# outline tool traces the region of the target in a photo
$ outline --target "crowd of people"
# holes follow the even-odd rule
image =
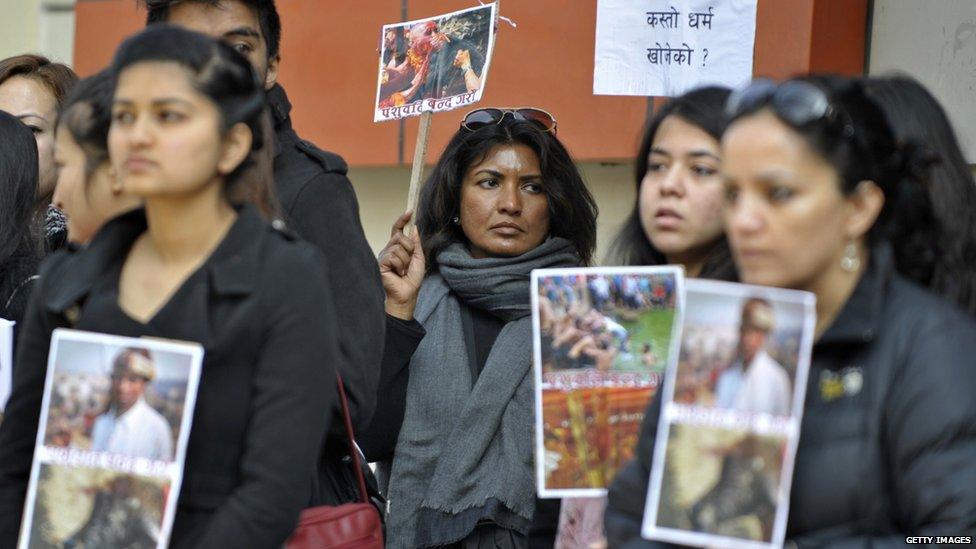
[[[358,500],[352,461],[377,462],[369,490],[382,498],[387,547],[551,547],[557,535],[561,502],[536,497],[530,272],[535,269],[589,266],[595,262],[597,206],[571,156],[556,134],[556,117],[542,109],[478,109],[466,114],[422,187],[418,208],[394,220],[390,240],[376,259],[367,244],[344,160],[300,138],[292,128],[289,99],[279,82],[281,25],[273,0],[146,0],[147,28],[120,43],[109,68],[79,82],[68,67],[30,54],[0,61],[0,316],[18,321],[13,389],[0,426],[0,546],[15,546],[25,501],[53,330],[61,328],[199,342],[206,349],[170,545],[174,547],[281,547],[304,508]],[[787,537],[801,546],[895,544],[909,535],[956,535],[976,528],[976,318],[976,187],[944,111],[923,86],[907,77],[804,76],[780,82],[757,80],[738,90],[706,86],[670,100],[651,115],[635,157],[637,197],[604,265],[682,265],[687,276],[805,290],[817,295],[816,341],[810,368],[811,386],[845,368],[859,367],[864,389],[846,399],[809,392],[794,469]],[[636,309],[673,305],[673,288],[634,277],[594,277],[540,288],[552,311],[553,367],[608,366],[628,345],[620,319]],[[561,511],[593,525],[610,548],[652,545],[639,536],[661,405],[660,391],[646,412],[634,458],[613,480],[603,521],[567,499]],[[364,455],[349,455],[336,386],[338,376],[347,391],[351,425]],[[436,29],[410,29],[411,46],[438,56]],[[105,410],[112,422],[125,422],[127,407]],[[584,286],[592,306],[579,308]],[[461,54],[444,49],[448,65]]]

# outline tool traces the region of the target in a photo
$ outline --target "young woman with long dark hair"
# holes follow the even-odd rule
[[[648,123],[635,160],[638,196],[633,210],[615,239],[608,257],[608,264],[635,265],[681,264],[685,267],[687,276],[731,280],[736,277],[724,232],[721,216],[724,194],[720,175],[721,157],[719,140],[724,128],[724,104],[732,90],[719,87],[706,87],[691,91],[670,100],[657,111]]]
[[[249,62],[231,47],[197,33],[168,26],[154,26],[122,43],[112,64],[115,86],[109,142],[110,159],[127,192],[142,199],[144,207],[110,221],[81,253],[58,253],[46,264],[25,323],[13,393],[0,432],[0,546],[15,545],[36,432],[52,329],[63,326],[134,337],[145,336],[199,342],[206,349],[170,546],[279,548],[295,527],[300,511],[309,504],[314,472],[336,396],[337,329],[324,259],[318,250],[272,227],[254,204],[242,199],[271,184],[264,92]]]

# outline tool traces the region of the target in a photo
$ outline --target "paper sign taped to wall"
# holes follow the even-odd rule
[[[598,0],[594,80],[594,95],[674,96],[704,85],[740,86],[751,79],[755,37],[757,0]]]

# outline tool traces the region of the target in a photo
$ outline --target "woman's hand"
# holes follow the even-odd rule
[[[413,215],[413,211],[407,211],[397,219],[392,228],[390,241],[379,254],[379,264],[382,282],[386,294],[385,309],[387,314],[405,320],[412,320],[417,297],[426,272],[426,262],[417,229],[413,230],[410,238],[402,231]]]

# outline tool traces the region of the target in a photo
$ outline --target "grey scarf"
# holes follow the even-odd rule
[[[526,532],[534,513],[532,335],[530,309],[530,274],[533,269],[576,266],[580,261],[571,242],[553,237],[520,257],[473,260],[463,244],[453,244],[437,255],[439,270],[426,278],[419,295],[415,316],[428,332],[411,359],[406,411],[392,464],[389,491],[388,547],[427,547],[451,543],[467,537],[480,519],[489,519],[506,528]],[[507,321],[493,346],[481,375],[472,384],[459,300],[467,306],[484,310]]]

